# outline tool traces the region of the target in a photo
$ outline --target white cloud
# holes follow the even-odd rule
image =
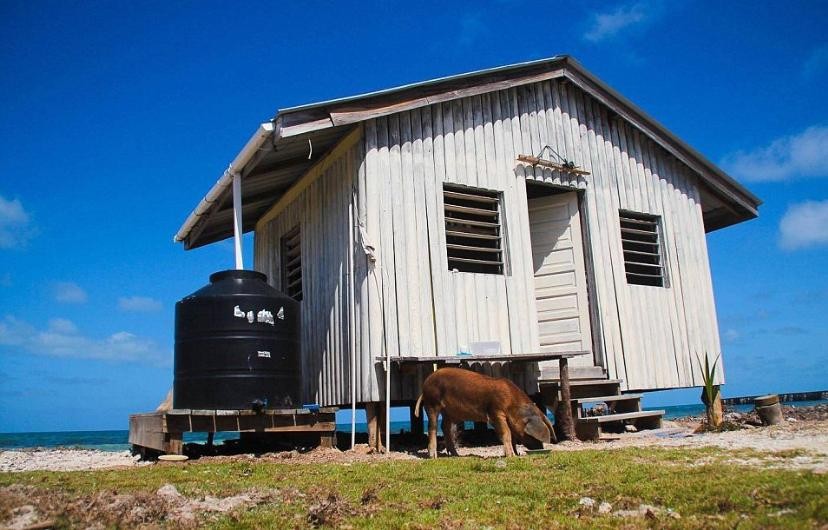
[[[828,177],[828,126],[812,126],[797,134],[776,139],[766,146],[749,151],[740,151],[725,157],[722,164],[732,175],[745,181],[781,181],[798,178]]]
[[[88,297],[86,291],[74,282],[57,282],[54,287],[54,294],[57,301],[62,303],[77,304],[81,304],[86,302]]]
[[[653,6],[645,4],[643,1],[630,4],[622,5],[610,12],[596,13],[592,15],[589,28],[583,35],[584,39],[591,42],[596,43],[615,37],[618,33],[625,29],[644,23],[652,17],[653,13]]]
[[[132,312],[152,312],[159,311],[162,307],[161,302],[150,297],[138,296],[133,296],[129,297],[120,297],[118,300],[118,308],[123,311]]]
[[[779,241],[780,247],[786,250],[793,250],[810,247],[828,245],[828,200],[821,201],[808,201],[791,205],[781,219]]]
[[[803,64],[802,71],[802,76],[806,79],[811,79],[816,77],[828,68],[828,44],[816,48],[811,52]]]
[[[23,247],[33,235],[35,231],[31,223],[31,216],[24,208],[19,199],[9,200],[0,195],[0,248],[7,249]]]
[[[49,323],[48,330],[52,332],[58,333],[73,334],[77,332],[77,328],[73,322],[67,319],[60,318],[50,319]]]
[[[65,319],[54,319],[49,322],[46,328],[40,329],[23,320],[7,314],[0,322],[0,345],[9,346],[33,354],[69,358],[94,359],[113,361],[146,362],[156,364],[170,364],[171,353],[160,350],[152,340],[139,337],[128,332],[121,331],[104,338],[93,338],[82,335],[73,322]]]
[[[723,334],[724,339],[728,342],[733,342],[737,340],[741,335],[738,331],[732,328],[728,328]]]

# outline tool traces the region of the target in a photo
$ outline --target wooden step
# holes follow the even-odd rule
[[[592,397],[588,397],[575,399],[571,400],[580,404],[605,402],[627,400],[639,399],[644,395],[640,394],[621,394],[619,395],[604,396]]]
[[[584,417],[595,417],[590,412],[597,406],[606,404],[607,410],[603,415],[637,412],[641,410],[640,402],[641,394],[617,394],[619,395],[584,397],[572,400],[573,415],[579,418]]]
[[[583,367],[569,366],[569,375],[570,381],[587,379],[596,380],[603,379],[607,377],[606,371],[601,366]],[[539,380],[556,381],[560,380],[559,370],[558,366],[544,366],[541,371]]]
[[[619,385],[624,380],[618,379],[580,379],[576,380],[570,380],[570,387],[596,385],[608,385],[612,384]],[[550,385],[559,386],[559,380],[555,379],[549,379],[539,378],[538,383],[545,385]]]
[[[598,396],[615,395],[620,395],[620,383],[623,381],[619,379],[591,379],[587,380],[578,380],[570,381],[570,395],[572,399],[578,399]],[[546,381],[540,380],[539,384],[541,392],[548,403],[559,400],[560,385],[558,381]]]
[[[618,421],[622,421],[645,418],[661,417],[665,414],[665,410],[653,410],[649,411],[644,411],[625,413],[602,415],[604,416],[594,416],[577,419],[580,422],[590,422],[605,423]]]
[[[652,429],[657,429],[661,427],[664,410],[654,410],[650,411],[643,411],[622,413],[599,416],[582,417],[577,419],[575,423],[577,437],[582,440],[598,440],[602,431],[606,430],[611,431],[620,431],[623,427],[623,425],[632,424],[639,430]]]

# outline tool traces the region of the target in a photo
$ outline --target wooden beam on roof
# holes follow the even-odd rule
[[[466,88],[450,90],[430,95],[412,96],[408,99],[397,103],[389,104],[385,102],[367,102],[362,105],[347,104],[340,106],[332,106],[330,112],[331,120],[335,126],[356,123],[371,119],[456,99],[468,97],[561,77],[565,69],[559,68],[537,74],[521,76],[510,79],[485,82]]]
[[[358,142],[362,137],[362,125],[357,126],[343,138],[327,153],[290,187],[281,197],[256,223],[256,230],[262,229],[263,225],[277,216],[288,205],[294,200],[327,169],[345,152]]]
[[[328,117],[315,119],[310,121],[300,122],[295,125],[289,126],[284,126],[281,130],[280,138],[286,138],[324,129],[336,126],[330,117]]]

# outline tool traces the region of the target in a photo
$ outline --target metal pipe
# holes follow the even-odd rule
[[[390,348],[386,348],[386,400],[385,423],[386,444],[385,445],[387,454],[391,454],[390,443],[390,401],[391,379],[391,355]]]
[[[349,209],[349,245],[348,262],[349,266],[348,270],[349,300],[349,320],[350,326],[349,339],[349,345],[351,352],[350,358],[351,368],[350,372],[351,398],[351,449],[355,448],[356,400],[356,339],[354,330],[356,325],[355,310],[355,283],[353,275],[354,271],[354,231],[355,227],[354,222],[354,215],[355,193],[352,193]]]
[[[244,270],[242,247],[242,234],[243,230],[242,207],[241,175],[233,172],[232,185],[234,220],[234,239],[235,261],[235,268],[238,270]]]

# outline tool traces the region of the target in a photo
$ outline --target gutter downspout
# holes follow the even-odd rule
[[[233,200],[234,222],[234,236],[235,268],[238,270],[244,270],[242,247],[242,234],[243,230],[242,207],[241,175],[237,172],[233,172],[232,177],[232,190]]]
[[[275,130],[274,122],[266,122],[259,125],[257,130],[202,200],[190,214],[174,237],[174,242],[181,242],[185,241],[202,216],[208,212],[211,206],[232,184],[234,174],[240,175],[244,168]]]

